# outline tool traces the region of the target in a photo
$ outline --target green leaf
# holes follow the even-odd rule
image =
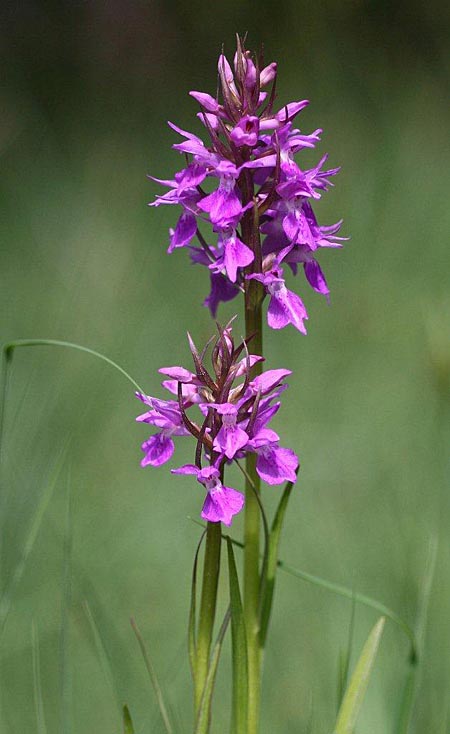
[[[265,644],[272,607],[276,574],[278,562],[278,553],[279,545],[284,518],[288,502],[293,486],[293,482],[288,482],[280,499],[278,506],[272,525],[269,536],[268,544],[267,563],[263,564],[262,575],[262,579],[260,621],[260,643],[263,648]]]
[[[385,618],[381,617],[371,631],[360,656],[346,692],[339,712],[334,731],[334,734],[353,734],[357,719],[367,688],[379,645],[385,622]]]
[[[195,681],[196,674],[196,661],[197,657],[196,653],[197,649],[196,640],[196,608],[197,586],[197,574],[199,555],[202,543],[206,534],[206,529],[202,534],[198,543],[194,559],[191,587],[191,598],[188,625],[188,647],[190,664],[192,676]]]
[[[341,650],[339,657],[338,694],[338,702],[337,706],[338,710],[342,702],[348,683],[348,679],[352,649],[353,637],[355,621],[355,609],[356,611],[355,599],[353,599],[348,635],[347,646],[345,652]]]
[[[144,640],[134,619],[131,618],[130,622],[137,639],[148,674],[155,693],[159,709],[167,734],[173,734],[173,730],[168,713],[161,687],[158,680],[157,675],[147,651]]]
[[[267,570],[269,551],[269,545],[270,533],[267,518],[263,504],[261,500],[260,493],[255,483],[250,475],[236,458],[234,461],[246,480],[253,493],[253,495],[258,506],[261,517],[263,527],[264,543],[264,550],[262,555],[261,582],[261,588],[265,584],[267,575]],[[239,546],[244,549],[244,543]],[[237,544],[234,540],[232,544]]]
[[[134,729],[130,713],[127,705],[125,704],[123,707],[123,734],[134,734]]]
[[[38,734],[47,734],[47,728],[45,720],[44,707],[42,692],[40,660],[39,643],[37,627],[33,619],[32,626],[32,649],[33,671],[34,696],[36,719],[36,729]]]
[[[84,600],[82,605],[93,634],[95,648],[98,656],[103,673],[111,689],[116,707],[120,711],[120,706],[119,702],[120,698],[110,658],[98,626],[96,622],[90,606],[87,600]]]
[[[412,721],[415,703],[416,695],[419,685],[419,678],[422,666],[421,663],[423,652],[429,605],[436,566],[438,547],[438,539],[433,537],[430,541],[419,602],[416,625],[417,654],[410,657],[410,663],[404,687],[397,730],[399,734],[408,734]]]
[[[67,453],[68,448],[71,441],[71,436],[66,441],[58,456],[50,472],[50,476],[44,489],[33,517],[22,549],[22,553],[14,569],[8,578],[7,584],[3,594],[0,599],[0,638],[1,640],[10,611],[15,592],[21,580],[38,534],[45,513],[57,484]]]
[[[232,728],[233,734],[245,734],[247,730],[248,682],[248,656],[246,631],[238,577],[231,540],[227,538],[230,597],[231,623],[232,653]]]
[[[66,496],[67,500],[64,537],[63,542],[63,553],[62,576],[61,582],[63,599],[60,632],[60,666],[61,698],[61,728],[62,734],[72,734],[72,720],[71,711],[72,699],[71,695],[72,687],[70,663],[70,611],[72,603],[72,559],[73,537],[71,468],[69,463],[67,474],[67,481]]]
[[[381,613],[384,616],[388,618],[398,626],[404,632],[411,644],[410,657],[413,662],[417,656],[415,634],[409,625],[394,611],[382,603],[366,595],[344,586],[297,568],[280,559],[277,562],[277,567],[284,572],[299,579],[304,581],[342,597],[356,602]],[[229,538],[234,546],[243,549],[245,544],[227,535],[222,533],[222,537],[225,541]],[[190,517],[190,520],[201,527],[205,528],[205,524],[195,518]]]
[[[212,698],[214,686],[223,640],[230,620],[231,612],[229,607],[223,620],[211,657],[200,706],[198,713],[194,734],[208,734],[209,730]]]
[[[388,618],[401,628],[410,641],[411,645],[411,650],[410,655],[413,660],[416,655],[416,647],[415,634],[409,626],[398,614],[382,603],[359,592],[296,568],[280,559],[277,564],[279,568],[289,574],[307,582],[322,588],[342,597],[349,599],[375,610],[379,612],[384,616]]]

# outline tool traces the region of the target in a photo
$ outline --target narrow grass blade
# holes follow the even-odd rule
[[[433,538],[430,542],[429,547],[424,575],[416,625],[417,655],[411,658],[403,693],[398,726],[397,728],[398,734],[408,734],[412,723],[416,694],[419,688],[425,637],[429,605],[436,566],[438,547],[437,539]]]
[[[154,690],[160,712],[167,734],[173,734],[173,730],[168,713],[161,688],[155,671],[153,665],[149,656],[143,639],[135,620],[131,618],[130,622],[138,642],[149,677]]]
[[[213,650],[211,658],[200,707],[195,728],[194,734],[208,734],[209,728],[212,698],[214,686],[223,640],[230,620],[231,612],[229,607],[226,613],[219,631],[216,643]]]
[[[291,575],[327,590],[337,595],[354,601],[377,611],[400,627],[408,638],[411,644],[411,658],[414,658],[416,654],[416,648],[415,635],[413,631],[409,626],[398,614],[382,603],[370,597],[339,584],[327,580],[294,567],[279,559],[278,564],[279,568]]]
[[[1,640],[11,608],[12,602],[17,588],[20,582],[26,567],[28,559],[33,548],[45,513],[57,484],[62,467],[66,458],[67,452],[72,437],[69,437],[60,452],[50,472],[48,480],[38,504],[22,549],[22,553],[14,569],[10,575],[5,589],[0,601],[0,638]]]
[[[129,710],[127,705],[123,705],[123,734],[134,734],[134,729],[133,724]]]
[[[378,649],[385,622],[385,618],[381,617],[371,631],[360,656],[341,705],[334,731],[334,734],[353,734],[359,712],[366,692]]]
[[[232,734],[245,734],[247,730],[248,680],[247,637],[237,571],[234,556],[232,543],[228,538],[227,542],[230,597],[231,625],[232,653]]]
[[[47,728],[45,718],[43,697],[42,692],[41,677],[40,658],[39,643],[37,627],[33,619],[32,626],[32,652],[34,698],[36,719],[36,728],[37,734],[47,734]]]
[[[188,647],[190,664],[192,676],[195,681],[196,674],[196,608],[197,586],[197,576],[199,555],[202,543],[206,534],[206,529],[202,534],[198,543],[194,559],[191,587],[191,598],[188,625]]]
[[[95,646],[102,670],[112,692],[115,704],[121,715],[121,707],[119,703],[120,699],[115,680],[112,667],[109,656],[89,604],[87,600],[83,600],[83,608],[92,631]]]
[[[269,535],[267,564],[263,569],[263,574],[265,571],[265,580],[263,578],[261,599],[262,601],[260,613],[260,638],[261,646],[264,647],[267,635],[268,627],[272,608],[276,573],[277,569],[279,545],[284,518],[289,499],[293,486],[293,482],[288,482],[285,487],[279,502]]]
[[[63,543],[62,588],[62,605],[60,639],[60,675],[61,697],[61,709],[60,713],[62,734],[71,734],[72,728],[71,703],[71,692],[70,647],[70,627],[69,623],[72,600],[72,546],[73,542],[72,505],[72,493],[71,470],[69,464],[67,480],[67,498],[65,527]]]
[[[74,349],[91,355],[107,363],[121,373],[139,392],[143,393],[142,389],[134,379],[119,365],[111,359],[104,355],[96,351],[78,344],[59,340],[45,339],[31,339],[25,340],[18,339],[3,345],[3,349],[7,360],[11,358],[14,349],[20,347],[49,346],[53,346]]]
[[[352,653],[353,639],[355,620],[355,613],[356,607],[355,600],[353,597],[347,644],[346,650],[341,652],[339,658],[338,685],[338,703],[337,708],[340,708],[348,683],[348,678]]]
[[[411,651],[410,656],[413,661],[416,656],[416,649],[415,634],[411,628],[398,614],[382,603],[368,596],[336,583],[322,578],[292,566],[279,558],[277,562],[278,568],[288,574],[319,587],[329,591],[337,595],[354,601],[367,607],[379,612],[400,627],[411,643]],[[244,548],[244,544],[237,540],[226,534],[221,534],[224,540],[230,539],[233,545],[242,549]],[[190,517],[189,519],[196,524],[204,528],[205,524],[195,518]]]
[[[427,623],[429,605],[433,583],[436,567],[438,548],[438,541],[436,537],[430,540],[425,570],[423,578],[422,591],[419,606],[416,625],[416,638],[418,642],[419,652],[419,657],[424,645]]]
[[[3,349],[1,354],[0,375],[1,384],[0,391],[0,465],[1,465],[3,454],[3,437],[5,417],[6,406],[11,368],[12,354],[5,349]]]
[[[398,725],[396,731],[400,734],[407,734],[409,733],[412,720],[412,715],[414,707],[414,702],[416,689],[417,675],[417,664],[413,664],[409,666],[403,690]]]

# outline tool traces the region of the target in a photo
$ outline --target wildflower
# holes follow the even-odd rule
[[[279,398],[287,386],[283,380],[292,373],[286,369],[271,369],[252,378],[251,371],[254,365],[264,360],[260,356],[251,354],[245,341],[235,347],[231,322],[224,328],[219,327],[219,334],[211,348],[211,370],[205,362],[206,349],[200,354],[190,336],[189,341],[195,372],[180,366],[164,367],[159,370],[165,378],[161,385],[172,395],[176,395],[177,399],[163,400],[138,393],[137,397],[150,409],[137,417],[138,421],[154,426],[158,430],[141,445],[145,455],[140,465],[160,466],[170,460],[174,452],[173,436],[190,436],[195,439],[194,450],[195,462],[173,471],[178,474],[194,474],[207,491],[201,516],[210,521],[230,524],[233,516],[242,508],[244,500],[239,492],[223,484],[223,473],[227,463],[243,458],[249,453],[257,454],[256,469],[260,477],[272,485],[294,480],[299,461],[292,450],[279,447],[279,436],[268,425],[281,406]]]
[[[306,134],[296,126],[296,118],[309,104],[308,100],[297,100],[275,110],[277,63],[262,64],[261,59],[255,60],[239,40],[233,68],[222,53],[218,62],[220,93],[217,98],[205,92],[191,91],[190,95],[200,107],[199,117],[209,137],[207,144],[198,136],[170,123],[171,128],[184,139],[174,144],[174,148],[188,158],[188,163],[170,180],[152,179],[170,189],[158,197],[152,205],[174,204],[182,207],[182,212],[170,236],[169,253],[181,248],[190,248],[192,262],[208,267],[212,289],[204,302],[214,317],[220,302],[230,300],[247,288],[252,277],[262,283],[269,298],[268,325],[277,330],[291,324],[302,333],[306,333],[305,322],[308,317],[302,298],[286,287],[280,259],[273,268],[267,265],[267,258],[276,259],[281,251],[290,248],[284,260],[295,276],[301,263],[308,285],[318,293],[329,298],[329,288],[317,258],[320,249],[341,247],[345,238],[338,236],[342,221],[326,226],[318,224],[312,206],[328,189],[340,168],[326,168],[327,155],[311,168],[302,168],[296,158],[303,150],[314,148],[320,139],[321,128]],[[218,182],[209,194],[202,188],[205,181]]]
[[[230,526],[234,515],[240,512],[244,505],[244,495],[231,487],[224,486],[221,481],[219,471],[215,466],[210,466],[200,469],[196,466],[187,464],[177,469],[173,469],[171,473],[183,475],[190,474],[196,475],[197,481],[202,484],[207,489],[207,494],[201,512],[201,517],[210,522],[223,522],[225,525]]]

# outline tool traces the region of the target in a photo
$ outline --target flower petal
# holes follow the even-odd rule
[[[171,438],[163,434],[165,433],[159,433],[152,436],[142,444],[141,448],[145,453],[145,455],[141,462],[141,466],[144,467],[148,465],[159,466],[169,461],[173,454],[174,450],[174,444]]]
[[[258,454],[256,468],[258,474],[264,481],[271,485],[275,485],[283,483],[287,481],[296,482],[296,471],[299,465],[298,458],[294,452],[290,449],[280,447],[276,446],[264,447]]]
[[[226,526],[231,526],[233,516],[242,510],[245,500],[244,495],[232,488],[224,486],[220,488],[208,493],[205,499],[201,514],[202,518],[210,522],[223,522]]]

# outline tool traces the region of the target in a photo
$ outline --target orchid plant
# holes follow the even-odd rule
[[[330,290],[317,258],[321,248],[339,248],[344,238],[337,236],[342,222],[319,226],[311,204],[325,192],[339,169],[326,167],[326,154],[313,169],[302,168],[294,158],[304,149],[313,149],[320,138],[321,129],[304,134],[294,122],[309,101],[301,100],[276,108],[277,65],[250,54],[239,37],[232,67],[224,54],[218,56],[218,95],[195,91],[189,92],[200,108],[197,114],[209,142],[169,122],[169,126],[183,139],[172,146],[185,157],[185,166],[170,179],[151,179],[168,188],[150,206],[175,205],[182,211],[170,235],[169,254],[182,247],[188,250],[192,263],[207,267],[211,289],[204,302],[215,319],[219,304],[243,295],[245,318],[245,338],[237,345],[232,335],[233,320],[224,326],[217,325],[217,333],[201,352],[188,335],[193,362],[192,370],[178,366],[162,368],[163,386],[172,396],[165,400],[137,393],[147,410],[136,419],[157,429],[144,443],[142,466],[159,466],[172,459],[175,436],[193,437],[193,462],[171,470],[176,475],[192,475],[206,492],[200,516],[207,522],[199,616],[196,620],[197,552],[194,569],[190,621],[190,659],[194,685],[195,731],[199,734],[210,731],[211,702],[221,642],[230,619],[233,642],[233,700],[232,731],[236,734],[257,734],[259,727],[262,657],[272,603],[277,543],[285,507],[300,465],[296,453],[279,445],[280,437],[269,425],[280,407],[289,369],[263,370],[263,302],[268,299],[267,324],[275,330],[291,325],[305,335],[308,313],[301,297],[286,287],[285,272],[287,266],[295,276],[302,269],[309,287],[328,298]],[[224,618],[216,646],[212,647],[223,535],[221,525],[230,526],[235,515],[245,510],[243,547],[244,559],[242,595],[231,540],[227,538],[231,605]],[[261,481],[273,486],[287,483],[270,533],[261,494]],[[245,493],[226,485],[225,470],[233,462],[239,466],[245,479]],[[261,525],[265,542],[261,554]]]
[[[203,529],[194,558],[189,623],[189,658],[193,678],[195,734],[210,734],[212,718],[212,700],[223,639],[230,626],[232,647],[232,679],[231,734],[259,734],[262,665],[271,614],[277,568],[383,614],[368,637],[348,685],[350,647],[339,675],[339,711],[333,734],[352,734],[387,617],[406,635],[410,643],[409,664],[401,707],[399,731],[406,734],[412,719],[426,612],[420,610],[417,631],[388,606],[366,595],[294,568],[277,557],[285,511],[299,471],[299,458],[270,425],[279,410],[291,371],[283,367],[264,369],[263,322],[266,302],[268,326],[276,330],[291,325],[304,335],[308,315],[303,299],[286,285],[286,274],[296,276],[303,270],[308,287],[329,299],[329,288],[319,262],[321,248],[340,248],[346,238],[338,235],[342,222],[319,226],[312,205],[327,190],[339,169],[326,167],[326,155],[312,168],[301,168],[295,157],[305,149],[314,149],[322,130],[304,133],[293,122],[307,105],[306,99],[276,106],[277,66],[247,51],[239,37],[232,67],[224,54],[219,55],[217,96],[193,90],[190,94],[199,106],[198,116],[208,142],[169,123],[182,140],[173,145],[184,156],[185,166],[170,179],[152,179],[167,188],[150,206],[175,205],[182,210],[171,232],[168,253],[187,248],[192,263],[207,268],[211,288],[204,302],[215,321],[219,304],[242,296],[245,326],[237,328],[238,314],[225,324],[215,323],[213,336],[200,351],[188,333],[192,365],[161,367],[165,397],[148,396],[132,376],[110,358],[83,345],[52,339],[19,339],[3,345],[1,352],[0,448],[6,395],[14,350],[19,347],[51,346],[73,349],[105,362],[123,375],[134,387],[144,410],[136,420],[153,428],[142,444],[142,467],[160,467],[173,458],[177,436],[191,440],[192,461],[171,470],[204,492],[199,521]],[[133,618],[132,623],[154,687],[167,734],[173,734],[166,707],[140,632]],[[228,564],[229,604],[218,625],[218,592],[224,543]],[[0,601],[0,634],[4,628],[11,608],[12,593],[26,563],[22,558]],[[263,482],[280,495],[272,523],[268,521],[262,489]],[[243,511],[243,539],[229,536],[227,529]],[[426,610],[436,556],[437,545],[431,554],[423,606]],[[125,733],[135,732],[127,706],[122,713]],[[243,487],[227,476],[231,464],[241,471]],[[40,519],[36,520],[26,544],[24,558],[30,552]],[[243,550],[243,568],[239,572],[233,550],[237,547]],[[39,694],[38,652],[33,662]],[[38,704],[38,728],[45,729],[40,708]],[[69,440],[57,463],[62,467]],[[237,340],[232,331],[246,334]]]

